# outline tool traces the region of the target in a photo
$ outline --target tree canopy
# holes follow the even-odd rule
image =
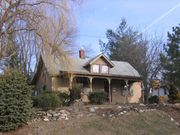
[[[128,62],[139,72],[142,77],[147,95],[148,95],[148,91],[150,84],[150,80],[157,77],[161,68],[160,61],[160,57],[159,55],[161,51],[162,42],[161,39],[154,38],[150,39],[151,38],[146,39],[144,35],[128,25],[125,19],[122,19],[120,23],[120,24],[114,32],[112,29],[107,30],[106,35],[106,36],[108,40],[106,43],[100,40],[100,44],[101,50],[104,53],[108,55],[111,60],[124,61]]]
[[[163,74],[164,80],[165,80],[172,85],[173,85],[177,88],[180,89],[180,23],[179,26],[173,27],[172,29],[172,33],[168,32],[167,37],[168,35],[168,39],[167,42],[164,46],[165,53],[163,54],[161,54],[161,61],[163,69]]]
[[[115,31],[111,30],[112,29],[107,30],[106,36],[108,40],[107,44],[102,41],[100,41],[101,51],[106,54],[108,55],[111,60],[124,61],[128,62],[137,70],[138,70],[141,75],[145,77],[147,73],[146,72],[146,59],[147,45],[147,41],[144,39],[143,39],[141,34],[136,31],[132,28],[128,26],[126,20],[124,19],[122,19],[120,24],[116,30]]]

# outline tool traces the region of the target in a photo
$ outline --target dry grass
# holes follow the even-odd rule
[[[32,123],[31,125],[22,128],[14,132],[7,133],[1,135],[178,135],[180,131],[180,128],[177,127],[174,122],[171,122],[170,119],[164,112],[160,111],[154,111],[156,112],[152,112],[138,113],[132,112],[118,118],[106,118],[98,116],[84,117],[79,119],[75,119],[75,118],[68,121],[43,122]]]

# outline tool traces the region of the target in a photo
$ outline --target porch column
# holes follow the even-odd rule
[[[144,103],[144,93],[145,89],[143,88],[145,88],[143,82],[144,81],[141,81],[141,85],[142,91],[141,89],[142,94],[141,97],[142,101],[140,102]]]
[[[128,103],[128,85],[129,87],[128,82],[130,80],[125,80],[126,86],[126,91],[125,89],[126,92],[125,93],[126,103]]]
[[[90,85],[89,83],[90,87],[90,92],[94,91],[92,89],[92,81],[93,77],[88,77],[89,79]]]
[[[108,79],[109,89],[109,101],[111,104],[112,100],[111,89],[111,79],[110,78],[106,78]]]
[[[70,75],[69,82],[69,87],[72,88],[73,80],[73,75]]]

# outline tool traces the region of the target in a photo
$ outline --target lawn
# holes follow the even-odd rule
[[[45,121],[31,123],[31,124],[23,127],[15,131],[7,133],[3,133],[2,135],[179,135],[180,131],[180,128],[176,126],[174,122],[172,122],[165,112],[161,111],[155,111],[151,112],[147,112],[141,113],[131,112],[117,118],[107,118],[100,116],[95,115],[86,117],[78,118],[80,119],[74,118],[67,121],[63,120],[50,122],[43,122]]]

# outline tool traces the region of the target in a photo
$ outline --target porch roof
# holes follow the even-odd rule
[[[60,73],[60,71],[70,72],[74,73],[89,74],[93,75],[93,74],[89,72],[87,68],[84,67],[88,64],[87,63],[92,59],[84,59],[76,58],[72,58],[67,62],[60,62],[57,58],[52,56],[53,55],[46,57],[48,56],[42,56],[41,54],[41,57],[46,68],[50,75],[55,76],[59,75]],[[139,73],[127,62],[121,61],[111,61],[114,66],[115,67],[110,68],[109,74],[108,75],[113,76],[130,77],[136,78],[140,78],[141,77]],[[104,74],[106,75],[108,74]]]

